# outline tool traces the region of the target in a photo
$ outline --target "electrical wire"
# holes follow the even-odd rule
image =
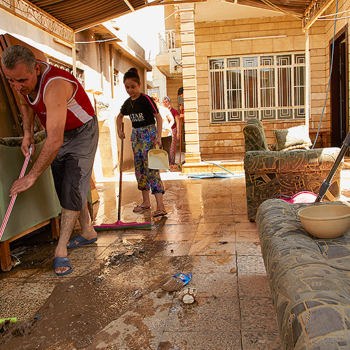
[[[284,10],[276,5],[272,3],[268,0],[261,0],[262,2],[276,10],[277,10],[284,13],[288,15],[296,18],[300,20],[301,20],[301,17]]]
[[[169,19],[169,18],[178,12],[180,11],[178,10],[175,11],[167,17],[163,19],[165,20]]]
[[[329,78],[327,88],[325,99],[323,107],[319,124],[315,139],[311,149],[314,149],[319,133],[321,126],[322,121],[324,114],[326,104],[330,86],[332,72],[333,70],[334,48],[335,37],[336,33],[336,26],[338,11],[338,4],[339,0],[337,0],[336,5],[336,9],[334,21],[334,30],[332,43],[331,62]]]
[[[332,21],[337,20],[335,21],[342,20],[350,18],[350,16],[346,16],[348,17],[341,17],[334,19],[317,19],[317,21]]]
[[[336,15],[334,14],[335,13],[331,14],[319,16],[319,18],[330,17]],[[346,10],[344,11],[338,12],[338,15],[346,12],[349,12],[350,10]]]

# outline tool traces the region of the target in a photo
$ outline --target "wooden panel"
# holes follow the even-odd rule
[[[0,133],[0,137],[12,137],[19,136],[18,132],[15,131],[14,126],[16,124],[14,119],[13,114],[10,103],[9,102],[4,85],[3,79],[0,79],[0,126],[1,124]]]
[[[7,241],[3,242],[0,242],[0,251],[1,267],[2,271],[7,271],[11,270],[12,266],[10,251],[9,242]]]
[[[59,237],[59,219],[60,218],[56,217],[50,220],[51,226],[52,235],[53,239],[58,239]]]
[[[4,74],[0,66],[0,77],[2,82],[2,86],[5,93],[1,95],[2,102],[6,105],[7,103],[10,108],[12,114],[13,126],[13,133],[12,131],[7,134],[7,130],[3,130],[0,137],[19,136],[23,136],[23,133],[21,125],[21,118],[19,108],[19,99],[17,94],[15,90],[10,87]],[[8,46],[7,41],[4,35],[0,35],[0,57],[4,49],[5,50]],[[2,123],[4,118],[9,114],[7,112],[6,115],[3,115],[0,121]],[[8,119],[6,122],[6,124],[10,122]]]
[[[7,82],[7,81],[0,67],[0,73],[7,96],[8,101],[10,105],[15,123],[14,129],[15,131],[15,135],[12,134],[4,136],[1,133],[0,137],[15,136],[23,136],[22,126],[22,121],[20,109],[20,102],[18,94]],[[38,60],[46,62],[47,60],[43,52],[14,37],[9,34],[0,35],[0,57],[3,50],[12,45],[22,45],[29,48],[33,52],[35,56]],[[35,132],[39,131],[44,129],[40,121],[36,115],[35,120]]]
[[[16,45],[22,45],[28,47],[34,54],[37,59],[46,62],[46,58],[43,52],[37,49],[15,37],[10,35],[11,34],[5,34],[4,36],[7,46]]]

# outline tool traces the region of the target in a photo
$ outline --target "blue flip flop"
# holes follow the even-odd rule
[[[61,276],[69,274],[72,272],[73,272],[73,268],[71,264],[69,259],[66,257],[55,257],[53,261],[53,265],[54,271],[59,267],[68,267],[70,268],[66,271],[62,273],[57,273],[55,272],[57,276]]]
[[[97,240],[97,238],[96,238],[89,240],[88,240],[82,236],[78,234],[77,236],[70,238],[69,243],[70,243],[67,247],[68,249],[73,248],[75,248],[86,244],[90,244],[96,242]],[[76,241],[78,242],[80,243],[76,243]]]

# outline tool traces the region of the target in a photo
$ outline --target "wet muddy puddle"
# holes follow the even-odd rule
[[[0,349],[70,349],[69,345],[77,349],[85,349],[91,344],[96,334],[112,321],[141,302],[143,297],[154,292],[159,299],[167,294],[159,288],[172,274],[188,268],[189,260],[181,257],[166,257],[161,254],[167,242],[158,242],[148,238],[136,241],[123,239],[118,247],[102,259],[96,269],[86,274],[68,282],[59,282],[54,289],[44,304],[36,313],[36,317],[26,322],[22,321],[12,324],[8,322],[0,327]]]

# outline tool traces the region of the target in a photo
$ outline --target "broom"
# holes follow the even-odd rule
[[[124,140],[122,137],[121,140],[120,163],[119,166],[120,166],[119,187],[118,210],[118,218],[117,222],[110,224],[103,224],[96,226],[94,226],[94,229],[98,231],[106,230],[110,230],[125,229],[132,228],[151,227],[151,222],[145,222],[141,223],[135,222],[125,223],[120,220],[121,214],[121,209],[122,187],[122,177],[123,155],[123,151],[124,145],[123,147]],[[122,130],[124,133],[124,123],[122,123]]]

